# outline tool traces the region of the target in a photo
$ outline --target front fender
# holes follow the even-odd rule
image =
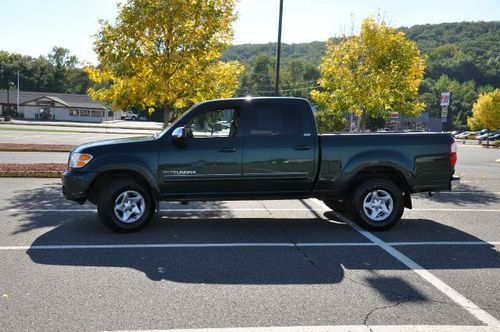
[[[154,190],[155,195],[159,195],[159,187],[157,179],[156,170],[147,162],[140,158],[134,156],[122,154],[114,155],[103,156],[96,158],[88,165],[90,167],[85,171],[94,172],[96,177],[104,172],[111,171],[130,171],[140,174]]]

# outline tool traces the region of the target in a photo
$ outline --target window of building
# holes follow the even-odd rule
[[[238,128],[239,116],[239,111],[232,109],[220,109],[201,113],[190,120],[186,127],[190,130],[192,137],[197,138],[220,137],[226,137],[235,136]]]
[[[98,110],[94,110],[92,111],[91,112],[91,116],[94,117],[102,117],[102,111]]]
[[[71,109],[70,112],[70,116],[79,116],[79,110],[73,109]]]
[[[272,136],[277,135],[300,136],[304,136],[304,128],[303,113],[300,109],[293,105],[272,103],[257,103],[251,114],[250,136]]]
[[[80,110],[80,116],[90,116],[90,110]]]
[[[113,111],[108,111],[108,117],[113,117]]]

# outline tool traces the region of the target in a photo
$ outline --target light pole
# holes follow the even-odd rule
[[[10,103],[10,92],[11,88],[15,85],[13,82],[9,82],[8,84],[7,93],[7,115],[11,115],[10,112],[11,108]]]
[[[278,37],[278,40],[276,54],[275,86],[275,96],[279,96],[279,81],[280,63],[281,53],[281,37],[282,27],[283,5],[283,0],[280,0],[279,15]]]

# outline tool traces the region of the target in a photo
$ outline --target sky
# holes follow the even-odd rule
[[[394,27],[431,23],[470,21],[485,21],[500,20],[500,0],[348,0],[284,0],[283,28],[282,39],[283,43],[298,43],[325,40],[330,37],[345,34],[357,28],[364,17],[378,14]],[[47,55],[54,46],[66,47],[81,60],[96,64],[97,60],[92,48],[94,35],[99,29],[98,19],[112,20],[117,16],[116,0],[0,0],[0,49],[32,56]],[[240,0],[237,6],[238,18],[234,25],[234,44],[275,42],[277,38],[277,28],[279,5],[279,0]]]

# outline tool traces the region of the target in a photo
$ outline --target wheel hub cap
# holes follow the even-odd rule
[[[145,209],[145,202],[143,196],[137,191],[130,190],[124,192],[119,195],[115,201],[114,212],[116,216],[121,222],[128,223],[133,223],[140,219],[144,213]]]
[[[375,221],[383,221],[389,217],[393,211],[394,207],[394,203],[392,197],[387,191],[383,190],[373,190],[366,195],[363,202],[363,209],[366,215],[370,220]]]

